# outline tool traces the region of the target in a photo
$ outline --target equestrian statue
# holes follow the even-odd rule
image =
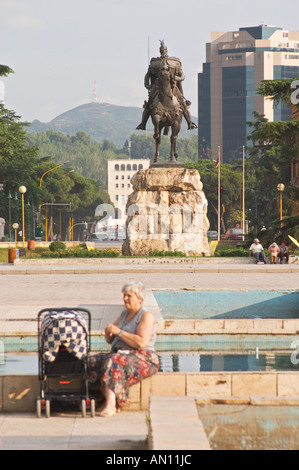
[[[175,163],[178,156],[177,145],[177,138],[181,127],[182,117],[183,115],[188,125],[188,129],[196,129],[197,125],[192,122],[191,116],[189,110],[191,102],[184,98],[182,86],[182,82],[185,78],[182,69],[181,61],[175,57],[169,57],[167,48],[162,40],[161,42],[160,51],[161,56],[157,58],[152,58],[146,75],[143,83],[149,92],[148,101],[144,101],[142,121],[137,128],[139,130],[145,130],[147,121],[151,117],[154,127],[154,138],[156,142],[155,163],[159,163],[159,150],[161,139],[161,132],[164,127],[164,135],[168,135],[169,129],[172,128],[171,140],[170,162]]]

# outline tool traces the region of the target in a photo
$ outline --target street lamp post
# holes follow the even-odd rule
[[[19,189],[20,194],[21,192],[22,198],[22,230],[23,244],[23,248],[25,248],[25,216],[24,199],[24,194],[26,193],[27,189],[25,186],[20,186]]]
[[[243,163],[242,167],[243,171],[243,186],[242,205],[242,241],[246,240],[245,239],[245,146],[243,146],[243,159],[242,163]]]
[[[17,231],[19,227],[19,224],[18,223],[14,223],[12,226],[15,232],[15,249],[17,249]]]
[[[8,195],[9,209],[9,242],[10,242],[12,238],[11,231],[11,204],[12,196],[10,190]]]
[[[282,217],[282,194],[285,188],[285,185],[281,183],[277,185],[277,190],[279,191],[280,195],[280,228],[284,227],[283,226]]]

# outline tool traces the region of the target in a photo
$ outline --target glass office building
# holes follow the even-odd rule
[[[221,158],[223,162],[228,162],[242,155],[242,148],[247,142],[246,137],[252,132],[248,122],[253,122],[253,112],[257,111],[271,121],[289,120],[291,115],[290,108],[283,104],[276,105],[271,101],[258,95],[257,90],[262,80],[299,78],[299,31],[286,31],[279,27],[261,25],[256,27],[241,28],[237,31],[211,34],[211,42],[206,45],[206,61],[203,65],[203,72],[198,74],[198,97],[199,137],[200,155],[207,156],[207,148],[212,159],[216,160],[219,146],[221,150]]]

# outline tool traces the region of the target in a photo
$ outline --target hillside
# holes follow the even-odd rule
[[[45,132],[51,129],[61,132],[68,135],[75,135],[77,131],[83,130],[89,134],[96,141],[101,143],[106,139],[114,142],[117,147],[121,148],[132,133],[139,132],[144,135],[153,133],[153,128],[150,118],[147,125],[148,131],[136,131],[137,126],[141,121],[143,108],[118,106],[105,103],[88,103],[72,109],[58,116],[48,123],[43,123],[37,120],[33,121],[26,131],[33,133]],[[184,120],[179,138],[187,138],[197,134],[197,130],[187,131],[187,126]],[[197,123],[197,118],[192,117],[193,121]]]

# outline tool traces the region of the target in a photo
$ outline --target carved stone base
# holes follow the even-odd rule
[[[180,166],[172,167],[152,167],[148,169],[138,171],[131,180],[134,192],[129,196],[127,204],[127,238],[122,248],[123,254],[129,256],[147,256],[150,250],[167,251],[181,251],[190,256],[209,256],[209,248],[207,234],[209,223],[207,216],[207,201],[203,191],[203,187],[198,171],[193,169],[186,169]]]

